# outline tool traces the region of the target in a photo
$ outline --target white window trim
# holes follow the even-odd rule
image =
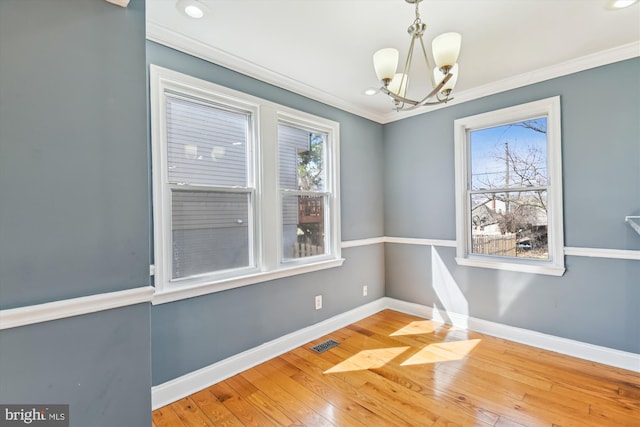
[[[152,304],[159,304],[230,289],[276,279],[341,266],[345,260],[341,258],[339,174],[339,123],[305,113],[203,80],[151,64],[150,69],[150,102],[152,147],[154,247],[155,271],[154,279],[156,292]],[[254,249],[256,266],[175,280],[171,280],[171,211],[166,162],[166,117],[164,97],[167,90],[196,96],[244,108],[253,112],[254,132],[253,138],[256,162],[253,169],[256,196],[253,208],[255,215],[255,240]],[[331,166],[330,175],[330,217],[329,230],[331,246],[328,254],[290,263],[281,263],[280,204],[278,181],[278,163],[277,123],[282,118],[330,134],[328,159]]]
[[[460,265],[550,275],[561,276],[565,273],[564,256],[564,244],[562,190],[561,125],[561,115],[560,96],[545,99],[472,116],[461,118],[454,121],[455,156],[456,224],[456,262]],[[470,176],[468,134],[472,130],[493,127],[543,116],[547,116],[547,159],[549,171],[548,228],[549,261],[510,258],[470,254],[468,249],[471,235],[470,222],[468,220],[470,207],[467,189]]]
[[[316,118],[292,110],[286,111],[282,108],[277,115],[277,124],[284,124],[308,130],[313,132],[327,134],[327,145],[325,154],[328,166],[326,173],[326,191],[318,192],[317,196],[329,195],[328,206],[328,212],[325,222],[330,228],[326,231],[328,235],[328,254],[309,257],[315,260],[320,260],[329,256],[341,253],[340,228],[340,216],[339,204],[340,198],[338,181],[339,167],[339,124],[334,122],[318,122]],[[277,254],[279,263],[285,268],[289,268],[307,263],[304,258],[300,259],[283,260],[282,245],[279,245]],[[276,188],[278,192],[277,197],[278,208],[281,209],[283,193],[278,181]],[[282,221],[278,220],[278,234],[282,237]],[[337,227],[332,225],[337,223]]]

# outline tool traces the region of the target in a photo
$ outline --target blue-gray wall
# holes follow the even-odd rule
[[[343,249],[344,266],[336,268],[258,284],[190,299],[152,306],[152,325],[153,385],[159,384],[341,313],[384,296],[384,249],[382,244]],[[382,125],[319,103],[152,42],[147,42],[147,63],[175,70],[296,109],[340,122],[341,220],[343,241],[383,236],[383,187]],[[323,310],[314,310],[314,295],[323,295]],[[369,290],[367,298],[362,296],[362,285],[368,285]]]
[[[342,239],[346,241],[384,236],[454,240],[453,119],[554,95],[562,96],[566,246],[640,250],[640,239],[622,220],[625,215],[640,214],[639,59],[626,61],[481,99],[383,126],[144,40],[144,1],[133,0],[126,10],[99,0],[0,0],[0,299],[1,310],[147,286],[151,249],[150,174],[146,82],[147,64],[154,63],[341,123]],[[445,308],[480,318],[622,350],[639,352],[640,262],[567,256],[567,274],[559,278],[456,266],[453,249],[399,244],[378,244],[343,249],[344,266],[152,307],[141,304],[0,331],[0,403],[70,403],[72,426],[150,426],[151,387],[384,296]],[[313,295],[324,295],[324,309],[313,310]],[[369,285],[369,297],[361,297],[364,284]]]
[[[561,99],[565,247],[640,250],[640,236],[623,220],[626,215],[640,215],[640,59],[636,58],[524,87],[389,124],[384,127],[385,219],[385,235],[398,237],[455,240],[455,207],[453,121],[458,118],[558,95]],[[442,247],[435,248],[396,244],[386,244],[386,296],[446,309],[478,318],[620,350],[640,353],[640,261],[566,256],[566,275],[555,277],[458,266],[455,262],[455,249]],[[442,281],[433,279],[444,277],[449,289],[440,288]]]
[[[100,0],[0,0],[0,207],[0,309],[8,309],[150,285],[149,203],[144,0],[133,0],[127,10]],[[137,305],[0,331],[0,403],[69,403],[71,426],[150,426],[150,304]]]

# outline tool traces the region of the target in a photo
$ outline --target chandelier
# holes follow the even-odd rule
[[[396,73],[399,55],[398,50],[393,48],[384,48],[374,53],[373,58],[375,71],[379,80],[381,80],[383,85],[379,90],[392,98],[396,111],[411,110],[423,106],[444,103],[452,99],[451,93],[456,83],[458,72],[457,60],[461,44],[461,37],[460,33],[450,32],[441,34],[432,41],[433,58],[437,66],[433,67],[427,54],[423,39],[426,26],[420,19],[419,4],[422,0],[404,0],[408,3],[415,4],[415,19],[408,29],[411,40],[403,71],[400,73]],[[406,98],[409,77],[416,39],[418,39],[427,68],[430,82],[430,91],[424,98],[417,100]]]

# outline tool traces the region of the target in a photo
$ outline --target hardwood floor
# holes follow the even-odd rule
[[[177,426],[477,426],[640,426],[640,374],[558,354],[392,311],[385,310],[176,402],[152,412],[154,427]],[[309,348],[328,339],[339,341],[338,346],[319,354]]]

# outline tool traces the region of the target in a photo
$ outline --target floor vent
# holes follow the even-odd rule
[[[329,340],[323,342],[311,348],[317,353],[322,353],[340,344],[337,341],[329,339]]]

